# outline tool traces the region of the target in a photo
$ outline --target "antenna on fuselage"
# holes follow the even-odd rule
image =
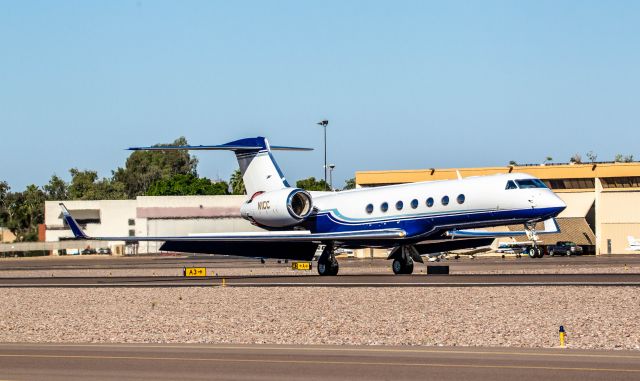
[[[462,176],[459,170],[456,170],[457,178],[459,180],[463,179],[462,178]]]

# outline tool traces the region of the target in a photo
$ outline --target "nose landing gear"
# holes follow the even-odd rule
[[[538,247],[537,243],[538,239],[538,235],[536,233],[535,227],[535,223],[526,223],[524,226],[528,239],[532,241],[532,247],[529,249],[528,254],[530,258],[543,258],[544,254],[542,250]]]

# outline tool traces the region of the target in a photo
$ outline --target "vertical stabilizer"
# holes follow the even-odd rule
[[[238,146],[261,147],[259,148],[237,149],[235,152],[248,196],[251,196],[258,192],[265,192],[285,188],[290,186],[281,170],[273,157],[267,138],[261,137],[254,138],[244,139],[228,143],[228,145]]]

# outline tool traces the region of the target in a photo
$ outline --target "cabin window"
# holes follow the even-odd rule
[[[434,199],[431,197],[429,197],[426,201],[427,208],[428,207],[432,207],[434,204]]]
[[[411,206],[414,210],[415,209],[418,207],[419,203],[417,199],[413,199],[411,202]]]
[[[442,205],[446,206],[447,205],[449,204],[449,197],[447,196],[443,196],[441,200]]]
[[[460,194],[457,196],[457,200],[458,204],[463,204],[465,201],[465,196],[464,194]]]
[[[517,187],[514,181],[510,180],[509,180],[505,188],[506,190],[517,189]]]
[[[381,205],[381,210],[382,212],[386,212],[388,209],[388,204],[387,202],[383,202]]]
[[[397,201],[396,205],[395,205],[397,210],[402,210],[403,208],[403,202],[401,201]]]
[[[368,204],[366,207],[366,211],[369,215],[370,214],[373,212],[374,208],[373,204]]]
[[[516,180],[516,184],[517,183],[519,188],[521,189],[542,188],[546,188],[546,185],[541,180],[537,179],[523,179],[521,180]]]

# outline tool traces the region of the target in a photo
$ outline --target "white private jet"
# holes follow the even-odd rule
[[[65,206],[61,204],[64,219],[77,239],[135,242],[142,241],[164,241],[161,251],[216,254],[285,259],[311,260],[319,244],[325,245],[317,266],[320,275],[337,275],[339,266],[334,254],[335,248],[393,248],[387,259],[393,259],[392,268],[395,274],[412,274],[414,261],[423,262],[422,256],[434,253],[489,245],[495,237],[525,235],[536,238],[535,223],[545,220],[545,230],[537,233],[555,233],[559,231],[554,219],[566,206],[542,181],[527,174],[517,173],[356,189],[338,192],[310,192],[290,186],[272,155],[273,150],[310,150],[305,148],[270,146],[266,138],[256,137],[213,146],[170,146],[129,148],[133,150],[229,150],[235,152],[242,174],[248,198],[240,210],[242,217],[269,231],[263,232],[214,233],[183,236],[136,237],[87,237]],[[524,231],[496,232],[468,230],[509,224],[524,224]],[[542,257],[541,249],[533,247],[535,257]]]
[[[640,240],[637,239],[632,236],[628,236],[627,239],[628,239],[629,247],[626,248],[627,251],[640,251]]]

